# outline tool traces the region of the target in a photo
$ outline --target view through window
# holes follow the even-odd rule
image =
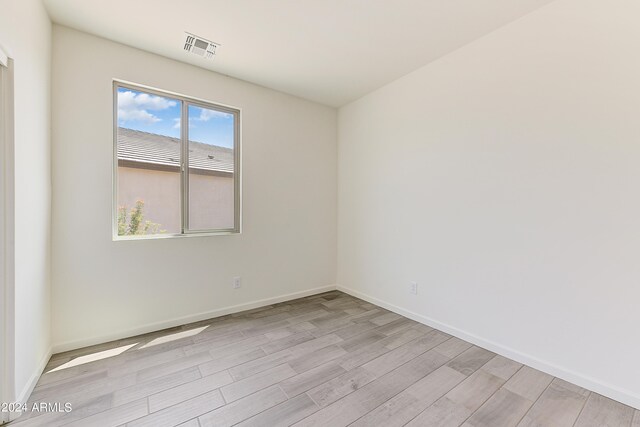
[[[116,110],[116,211],[114,215],[115,235],[121,236],[178,235],[208,232],[239,232],[238,140],[239,110],[133,86],[115,83],[114,93]]]

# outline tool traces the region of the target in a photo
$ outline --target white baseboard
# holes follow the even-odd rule
[[[27,402],[33,391],[38,381],[42,375],[46,366],[52,355],[52,347],[50,347],[39,362],[36,368],[32,373],[27,382],[17,397],[15,401],[17,403],[23,404]],[[21,414],[21,412],[10,412],[9,415],[9,421],[12,421],[18,418]]]
[[[555,364],[548,362],[470,333],[428,317],[413,312],[352,289],[343,286],[337,285],[338,290],[384,308],[401,315],[459,338],[513,360],[600,394],[640,410],[640,396],[629,391],[603,382],[589,376]]]
[[[27,402],[27,401],[36,385],[52,355],[52,347],[50,347],[43,357],[39,362],[36,368],[25,385],[20,393],[17,398],[17,402],[23,403]]]
[[[190,323],[261,307],[268,305],[287,301],[334,290],[336,289],[336,285],[329,285],[303,291],[292,293],[232,306],[180,317],[138,326],[104,335],[69,341],[54,344],[53,349],[53,353],[58,353],[116,340],[138,335],[157,331]]]

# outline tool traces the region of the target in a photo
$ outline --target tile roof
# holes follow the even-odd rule
[[[146,165],[171,166],[180,167],[180,139],[176,138],[119,127],[118,132],[117,156],[119,160],[144,163]],[[189,141],[189,162],[190,168],[201,169],[199,170],[233,173],[234,163],[233,150],[229,148],[205,144],[200,142]]]

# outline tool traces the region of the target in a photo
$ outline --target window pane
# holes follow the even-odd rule
[[[201,230],[234,229],[234,146],[235,118],[233,114],[221,111],[189,105],[188,109],[189,123],[188,131],[189,137],[188,179],[189,197],[189,229],[194,231]]]
[[[117,91],[117,156],[118,160],[117,175],[117,203],[118,235],[170,234],[181,233],[181,210],[180,135],[181,105],[180,101],[135,90],[119,87]]]

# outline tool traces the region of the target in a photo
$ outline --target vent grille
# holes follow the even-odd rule
[[[216,53],[216,49],[221,45],[198,36],[189,33],[185,33],[186,35],[184,46],[184,50],[205,58],[206,59],[213,59]]]

